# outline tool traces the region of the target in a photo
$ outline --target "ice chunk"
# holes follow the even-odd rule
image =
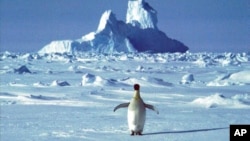
[[[24,65],[18,68],[19,69],[14,69],[14,72],[19,74],[30,73],[32,72]]]
[[[183,84],[188,84],[194,81],[194,75],[192,74],[187,74],[183,76],[181,82]]]
[[[52,82],[51,86],[70,86],[70,84],[66,81],[62,81],[56,80]]]

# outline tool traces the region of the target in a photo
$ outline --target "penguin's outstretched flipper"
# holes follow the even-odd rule
[[[154,111],[158,114],[159,114],[159,112],[153,105],[147,104],[145,102],[145,107]]]
[[[115,107],[113,111],[115,112],[117,109],[122,108],[128,107],[130,103],[128,102],[129,103],[125,103],[119,104],[119,105]]]

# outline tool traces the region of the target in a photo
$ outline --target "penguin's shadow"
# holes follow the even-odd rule
[[[165,134],[169,134],[184,133],[191,133],[198,132],[213,131],[218,130],[229,129],[229,127],[223,127],[221,128],[215,128],[201,129],[186,130],[176,131],[167,131],[163,132],[165,131],[161,132],[156,132],[142,134],[145,135],[154,135]]]

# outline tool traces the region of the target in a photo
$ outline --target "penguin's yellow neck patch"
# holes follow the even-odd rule
[[[136,90],[133,98],[137,100],[141,98],[140,95],[140,94],[139,90]]]

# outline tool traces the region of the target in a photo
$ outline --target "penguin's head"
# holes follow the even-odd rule
[[[140,89],[140,85],[138,84],[134,84],[134,90],[139,90]]]

